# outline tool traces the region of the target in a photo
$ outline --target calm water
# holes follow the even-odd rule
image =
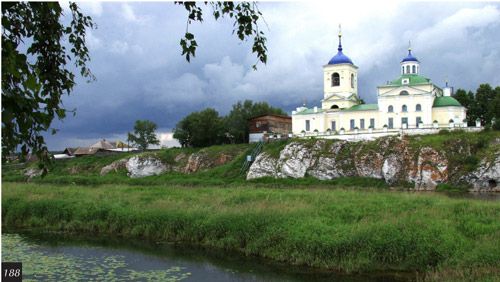
[[[372,273],[360,275],[347,275],[340,273],[319,271],[311,268],[293,267],[283,264],[221,251],[201,249],[194,246],[126,239],[107,236],[96,236],[85,234],[74,234],[54,232],[34,232],[15,230],[3,230],[2,237],[2,262],[22,261],[23,265],[23,281],[209,281],[373,281],[414,281],[414,275],[406,273]]]
[[[500,203],[500,193],[488,192],[469,192],[471,193],[466,193],[446,194],[447,196],[451,198],[468,199],[478,200],[491,201],[499,201]]]

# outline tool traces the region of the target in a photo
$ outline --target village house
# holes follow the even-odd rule
[[[271,136],[278,138],[284,137],[288,135],[292,128],[292,119],[291,117],[274,114],[267,114],[263,115],[257,116],[248,119],[249,129],[249,142],[257,142],[263,139],[265,134]]]
[[[110,142],[104,139],[88,147],[70,148],[66,148],[62,154],[54,155],[55,159],[62,159],[72,157],[80,157],[88,155],[110,155],[129,152],[139,150],[119,141]]]

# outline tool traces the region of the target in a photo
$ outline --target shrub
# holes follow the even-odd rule
[[[492,127],[492,129],[497,130],[495,131],[500,131],[500,122],[495,122]]]
[[[439,131],[439,135],[449,135],[450,133],[450,131],[446,129],[442,129]]]

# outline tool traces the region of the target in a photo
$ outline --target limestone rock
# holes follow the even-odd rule
[[[83,168],[82,166],[74,166],[70,168],[70,174],[76,174],[80,173]]]
[[[496,156],[494,161],[490,163],[485,159],[481,161],[477,170],[470,174],[464,177],[464,179],[473,185],[473,191],[489,191],[500,192],[500,154]]]
[[[186,153],[184,152],[179,153],[174,160],[175,162],[179,162],[185,159],[186,155]]]
[[[373,178],[382,179],[384,178],[382,170],[384,162],[384,158],[382,152],[377,152],[370,150],[363,152],[365,153],[359,153],[364,151],[364,146],[361,146],[358,151],[354,155],[354,165],[357,175],[361,177]]]
[[[258,155],[256,159],[252,164],[249,169],[246,180],[268,176],[276,178],[281,178],[282,176],[280,168],[278,164],[279,162],[278,160],[272,157],[267,153],[264,152]]]
[[[189,156],[188,162],[184,170],[185,173],[189,174],[194,173],[202,169],[206,166],[206,159],[208,155],[206,152],[199,152],[201,153],[196,153]]]
[[[169,166],[164,164],[158,159],[153,156],[142,157],[138,156],[134,156],[126,163],[126,167],[129,173],[127,174],[132,178],[136,178],[143,177],[160,174],[164,173],[169,170]]]
[[[333,141],[319,140],[302,142],[298,141],[288,144],[280,153],[279,158],[274,158],[266,153],[260,154],[250,168],[247,179],[269,176],[276,178],[286,177],[297,178],[308,175],[323,180],[345,177],[365,177],[383,179],[388,185],[393,185],[401,181],[407,181],[413,184],[415,190],[433,190],[439,183],[448,182],[452,183],[463,182],[473,183],[473,190],[480,191],[500,191],[500,152],[495,153],[494,162],[490,156],[489,161],[482,160],[477,170],[458,179],[463,167],[459,166],[450,166],[449,155],[460,154],[471,156],[474,151],[466,141],[458,140],[447,145],[446,151],[430,147],[417,145],[410,143],[408,138],[379,138],[376,144],[354,144],[344,141]]]
[[[200,152],[192,154],[189,158],[187,163],[183,171],[184,173],[191,174],[200,171],[208,170],[209,169],[226,164],[234,158],[233,155],[226,154],[222,153],[217,156],[210,156],[210,154],[204,151],[200,151]]]
[[[121,170],[126,168],[126,165],[128,161],[128,159],[122,159],[117,161],[116,161],[102,168],[100,174],[103,175],[104,175],[112,171],[117,172]]]
[[[391,185],[397,182],[399,178],[400,171],[402,170],[402,164],[398,157],[394,154],[390,154],[389,156],[385,158],[382,168],[382,171],[384,179],[389,185]]]
[[[24,175],[28,176],[27,182],[28,182],[33,178],[41,175],[42,174],[42,170],[39,169],[34,167],[32,167],[24,171]]]
[[[314,148],[308,148],[303,145],[295,142],[288,145],[281,151],[280,156],[279,162],[281,163],[281,169],[282,177],[290,177],[295,178],[304,177],[306,173],[307,169],[313,165],[315,161],[315,152]]]
[[[408,181],[415,184],[415,189],[421,190],[434,189],[438,184],[448,180],[448,161],[444,152],[439,152],[431,147],[423,147],[418,154],[418,159],[416,163],[410,163],[410,168],[408,174]]]

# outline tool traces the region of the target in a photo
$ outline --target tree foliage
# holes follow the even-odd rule
[[[258,20],[263,17],[261,12],[260,12],[256,3],[244,2],[204,2],[204,4],[212,6],[212,13],[215,19],[223,18],[227,16],[234,20],[234,27],[233,34],[236,33],[238,38],[243,41],[253,37],[252,52],[256,54],[259,61],[265,64],[267,61],[267,51],[265,34],[259,29]],[[194,21],[203,22],[203,9],[198,4],[202,2],[175,2],[176,4],[183,5],[188,12],[188,16],[186,32],[180,43],[183,53],[189,63],[192,57],[195,57],[196,48],[198,47],[194,34],[189,32],[189,25]],[[256,63],[252,66],[256,70]]]
[[[498,86],[494,89],[488,84],[481,84],[476,91],[476,93],[469,91],[467,94],[465,90],[459,89],[457,90],[453,97],[465,107],[467,108],[467,120],[469,124],[475,124],[476,119],[480,119],[482,124],[491,124],[492,118],[500,119],[500,86]]]
[[[247,143],[249,131],[248,118],[266,114],[275,114],[287,116],[282,109],[269,106],[267,102],[263,102],[253,103],[250,99],[243,102],[239,101],[235,104],[229,114],[223,117],[219,116],[217,111],[211,108],[206,109],[200,112],[193,112],[179,122],[174,130],[174,136],[183,147],[204,147],[231,142],[234,143]]]
[[[223,143],[225,138],[222,120],[217,111],[211,108],[208,108],[202,111],[191,113],[178,123],[174,129],[174,133],[173,137],[178,140],[182,147],[205,147]]]
[[[245,100],[243,103],[240,101],[233,105],[233,108],[225,118],[225,128],[228,133],[234,138],[234,143],[248,143],[249,139],[249,130],[248,119],[254,117],[266,114],[276,114],[286,116],[288,115],[280,108],[275,108],[271,106],[266,102],[260,102],[254,103],[250,100]]]
[[[15,152],[20,145],[21,154],[25,156],[30,149],[41,160],[40,165],[46,174],[46,166],[50,161],[42,133],[50,129],[51,124],[55,117],[62,120],[66,115],[67,111],[62,104],[61,95],[69,95],[75,85],[75,76],[68,68],[68,64],[73,63],[83,77],[93,80],[93,75],[85,65],[90,59],[88,50],[85,44],[86,28],[95,28],[91,18],[82,14],[75,3],[70,3],[69,7],[72,17],[71,23],[67,26],[62,23],[63,11],[58,2],[2,2],[2,155],[4,161],[6,156]],[[52,134],[56,133],[56,129],[52,129]],[[69,44],[63,44],[65,40]]]
[[[154,133],[157,128],[157,124],[151,121],[147,120],[137,120],[134,126],[134,134],[128,131],[128,141],[132,142],[136,146],[141,150],[146,150],[149,144],[154,145],[158,145],[161,143],[157,138],[156,134]]]

